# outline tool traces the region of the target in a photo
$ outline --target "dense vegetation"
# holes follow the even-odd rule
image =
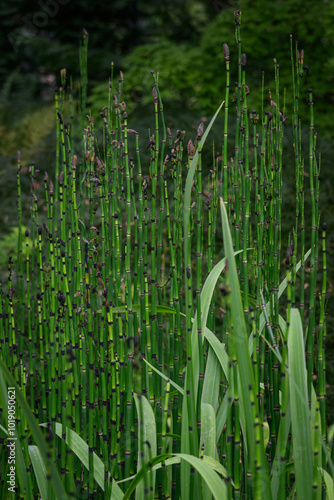
[[[80,79],[75,83],[63,69],[55,103],[21,117],[25,126],[6,130],[9,143],[27,145],[16,157],[17,226],[2,246],[18,245],[14,256],[0,255],[8,270],[1,286],[0,333],[1,462],[0,469],[2,498],[11,498],[8,489],[10,424],[7,386],[16,389],[16,498],[129,498],[309,498],[331,498],[333,487],[333,428],[326,420],[326,382],[325,341],[329,322],[325,322],[328,285],[326,259],[328,240],[327,212],[319,210],[324,159],[319,156],[313,97],[304,53],[291,37],[291,46],[268,67],[269,83],[254,71],[255,49],[246,58],[247,44],[240,41],[241,10],[235,11],[225,35],[235,30],[236,46],[218,41],[219,29],[224,36],[222,13],[201,36],[201,53],[185,43],[174,46],[170,32],[163,42],[139,47],[123,61],[128,72],[119,73],[114,65],[109,83],[90,87],[87,78],[87,30],[80,45]],[[56,148],[51,147],[42,168],[25,160],[35,152],[28,134],[35,133],[37,150],[56,126]],[[184,117],[175,116],[175,108],[185,102],[191,108],[205,111],[195,128],[183,129]],[[140,62],[148,60],[158,69],[139,78]],[[257,36],[250,13],[244,36]],[[221,90],[213,84],[219,71],[222,76]],[[210,39],[218,51],[207,57]],[[5,89],[9,100],[15,76]],[[149,109],[152,117],[140,116],[140,110]],[[283,1],[282,16],[291,11]],[[281,68],[290,66],[290,78]],[[214,106],[213,119],[206,118]]]

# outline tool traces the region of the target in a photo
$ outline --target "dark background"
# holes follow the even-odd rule
[[[4,268],[11,241],[5,238],[16,224],[16,150],[21,149],[23,173],[32,160],[43,173],[46,169],[51,177],[54,168],[55,123],[54,90],[60,83],[60,69],[65,68],[76,100],[79,77],[79,50],[84,28],[89,34],[88,73],[88,105],[95,117],[106,103],[107,91],[112,61],[117,79],[121,69],[124,74],[124,97],[132,128],[145,131],[152,123],[151,70],[160,71],[160,83],[167,123],[171,127],[193,131],[201,120],[212,115],[225,95],[225,65],[222,50],[223,41],[229,44],[231,56],[231,85],[237,78],[237,63],[233,9],[242,8],[242,49],[247,55],[247,82],[250,88],[249,109],[259,105],[262,74],[264,70],[266,87],[274,89],[274,56],[279,63],[281,96],[285,86],[287,106],[292,105],[291,78],[290,38],[305,52],[305,64],[310,68],[302,83],[302,96],[299,105],[307,145],[308,123],[307,89],[312,87],[319,150],[321,154],[321,221],[328,224],[328,291],[331,298],[334,273],[332,262],[334,242],[333,180],[334,136],[334,1],[288,0],[202,1],[121,0],[93,2],[89,0],[26,0],[8,1],[0,0],[1,37],[0,42],[0,208],[0,267]],[[294,220],[294,183],[292,159],[286,156],[283,177],[287,211],[285,226],[291,228]],[[328,337],[327,352],[329,385],[334,384],[332,298],[328,307]],[[29,200],[29,177],[22,175],[23,202]],[[221,143],[222,133],[219,129],[213,132],[213,138]],[[330,386],[328,392],[330,405],[334,396]],[[265,104],[270,99],[266,91]],[[304,161],[307,165],[307,148]]]

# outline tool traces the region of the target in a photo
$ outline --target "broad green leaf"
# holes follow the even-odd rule
[[[205,455],[216,458],[216,422],[215,411],[211,404],[205,403],[201,403],[201,431],[200,454]]]
[[[254,378],[251,364],[251,360],[248,347],[248,338],[241,298],[239,282],[234,256],[233,245],[228,220],[224,203],[220,198],[220,204],[222,220],[224,242],[225,254],[228,261],[229,268],[228,275],[231,288],[231,303],[233,326],[233,335],[231,335],[235,346],[238,363],[238,370],[240,375],[242,390],[242,396],[244,400],[245,410],[247,419],[248,443],[250,453],[254,453],[254,414],[250,394],[251,390],[253,393],[253,397],[255,400],[254,387]]]
[[[34,445],[29,445],[29,456],[30,456],[35,475],[37,481],[38,487],[41,497],[47,499],[48,497],[48,483],[46,477],[47,472],[46,468],[39,451],[38,447]]]
[[[87,443],[74,431],[66,427],[66,443],[72,450],[77,456],[85,467],[89,470],[89,452]],[[94,452],[93,455],[94,478],[99,485],[103,489],[104,487],[104,464]],[[62,424],[58,423],[55,423],[55,433],[60,437],[62,437]]]
[[[255,461],[250,461],[254,475],[259,474],[259,477],[254,477],[254,482],[263,493],[271,498],[269,484],[269,479],[263,445],[263,435],[259,435],[260,442],[256,443],[254,430],[261,433],[260,429],[255,429],[255,415],[258,414],[258,404],[255,392],[254,382],[254,378],[248,344],[248,335],[243,310],[238,276],[235,262],[232,238],[230,232],[229,223],[224,202],[221,197],[220,202],[223,232],[225,255],[229,265],[228,277],[231,288],[231,305],[233,328],[233,334],[230,339],[234,342],[238,364],[238,372],[241,389],[240,396],[240,404],[244,406],[247,432],[245,437],[248,445],[248,452],[251,456],[259,456],[262,462],[255,466]],[[255,455],[255,446],[258,446],[257,455]]]
[[[225,349],[225,347],[211,331],[206,326],[204,333],[205,338],[206,338],[215,354],[220,364],[228,383],[229,379],[229,371],[228,367],[229,363],[229,357]]]
[[[224,500],[228,498],[227,488],[225,483],[217,474],[213,465],[209,462],[200,459],[196,457],[180,453],[174,455],[179,456],[185,461],[186,461],[199,472],[206,483],[213,496],[215,500]]]
[[[210,456],[204,455],[203,460],[205,462],[209,465],[211,466],[211,468],[221,475],[223,477],[226,479],[228,478],[228,473],[225,467],[223,467],[221,463],[216,459]],[[232,480],[230,480],[232,485],[234,486],[234,484]]]
[[[193,328],[191,336],[191,348],[192,352],[187,354],[191,356],[191,363],[186,370],[184,387],[187,392],[183,398],[182,411],[181,438],[181,451],[187,455],[190,451],[189,428],[189,422],[194,430],[196,427],[196,415],[192,413],[188,415],[188,405],[196,408],[198,377],[194,377],[194,373],[199,373],[199,363],[198,340],[197,329]],[[183,213],[184,256],[188,257],[188,247],[189,243],[188,238],[189,221],[191,198],[191,190],[195,172],[198,161],[198,149],[197,149],[189,167],[185,185]],[[189,500],[190,490],[190,467],[184,460],[181,464],[181,492],[183,500]],[[222,102],[210,122],[201,139],[201,150],[203,147],[207,137],[224,103]],[[196,443],[192,443],[192,447],[196,448]],[[186,265],[185,267],[185,284],[186,282]],[[192,438],[194,441],[196,436],[192,434]],[[192,373],[189,373],[190,366]]]
[[[228,499],[226,483],[219,477],[216,471],[218,467],[219,473],[222,473],[226,474],[226,470],[218,465],[216,461],[205,456],[204,459],[181,453],[174,454],[169,454],[159,455],[143,466],[134,477],[124,495],[123,500],[128,500],[133,492],[140,483],[151,468],[153,469],[163,461],[165,466],[167,467],[179,462],[186,461],[189,465],[197,470],[208,486],[215,500],[223,500]]]
[[[216,286],[221,274],[226,266],[226,258],[224,258],[219,261],[211,271],[206,279],[201,292],[201,316],[202,338],[206,337],[207,328],[206,326],[211,302]],[[195,343],[197,336],[197,317],[198,311],[196,311],[195,316],[193,322],[192,337]],[[196,363],[194,367],[194,380],[198,380],[199,371],[197,369],[198,365]],[[197,392],[198,384],[195,384],[195,404],[197,404]],[[239,255],[242,251],[241,250],[234,253],[234,255]],[[226,360],[226,357],[223,358]]]
[[[326,500],[332,500],[334,497],[334,484],[333,479],[327,471],[322,468],[321,467],[320,471],[323,477],[324,483],[325,481],[326,491]]]
[[[208,276],[204,284],[201,292],[201,324],[202,332],[205,332],[208,315],[211,301],[218,279],[226,264],[226,260],[222,259],[212,270]],[[197,402],[198,381],[199,375],[198,343],[197,322],[197,316],[200,312],[196,311],[193,323],[192,332],[192,341],[193,353],[192,351],[193,368],[194,390],[195,406],[196,408]]]
[[[307,375],[305,359],[305,350],[302,325],[299,310],[292,307],[290,317],[290,326],[288,332],[288,357],[291,404],[292,439],[293,447],[297,494],[298,498],[308,499],[312,500],[313,462],[310,423],[310,414],[308,406],[307,385]]]
[[[206,455],[216,459],[216,424],[215,411],[212,405],[207,403],[201,402],[201,428],[200,451],[200,455]],[[212,494],[210,489],[207,484],[203,486],[203,500],[212,500]],[[215,362],[218,363],[215,358]]]
[[[134,398],[138,417],[138,455],[137,472],[143,467],[146,462],[151,461],[156,457],[157,453],[156,425],[155,418],[152,408],[148,401],[145,397],[134,394]],[[155,490],[155,472],[151,469],[145,479],[149,484],[148,489],[154,492]],[[144,487],[143,481],[137,485],[136,491],[136,499],[141,500],[145,498]]]
[[[221,375],[221,368],[218,360],[216,355],[210,346],[205,370],[203,386],[202,393],[201,403],[207,403],[213,407],[215,411],[218,405],[218,401],[220,385]]]
[[[66,427],[66,442],[85,467],[89,470],[89,451],[87,443],[74,431]],[[98,485],[104,490],[104,477],[105,467],[102,461],[94,452],[93,456],[94,478]],[[123,496],[123,493],[116,482],[112,479],[112,492],[110,500],[122,500]],[[58,423],[52,424],[54,425],[55,433],[62,439],[62,424]],[[43,423],[42,426],[45,426],[49,424]]]
[[[163,456],[159,455],[152,461],[156,464],[152,466],[152,470],[158,470],[162,468],[162,466],[166,467],[177,464],[181,463],[181,458],[178,456],[172,456],[172,458],[168,458],[165,460],[163,459],[167,456],[171,456],[169,453]],[[202,460],[210,465],[213,470],[214,470],[227,480],[228,475],[227,470],[221,465],[219,461],[211,457],[204,455]],[[125,479],[118,481],[117,485],[125,482],[132,481],[136,476],[136,474]],[[233,480],[231,484],[233,485]]]
[[[187,236],[188,235],[189,219],[190,210],[191,194],[191,190],[195,172],[198,161],[198,147],[191,162],[188,172],[186,180],[184,196],[183,222],[184,224],[184,255],[187,256],[188,254],[188,244],[189,244]],[[218,108],[216,112],[205,131],[201,140],[201,148],[203,148],[208,135],[223,105],[225,101],[223,101]],[[192,354],[193,363],[197,366],[198,364],[198,348],[195,353],[194,351]],[[203,298],[202,307],[207,308],[210,306],[206,303],[205,298]],[[197,338],[197,328],[195,333]],[[196,342],[193,342],[193,345],[196,345]],[[198,380],[195,378],[196,382]],[[194,323],[196,324],[196,320]]]

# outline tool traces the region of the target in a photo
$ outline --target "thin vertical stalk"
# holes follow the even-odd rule
[[[220,182],[223,182],[224,198],[225,205],[228,203],[228,176],[227,153],[228,131],[228,118],[229,100],[230,78],[230,70],[229,61],[230,63],[229,54],[229,47],[225,42],[223,45],[223,51],[225,59],[226,69],[226,86],[225,95],[224,118],[224,127],[223,164],[223,178],[220,179]],[[220,192],[220,196],[222,196],[222,192]]]
[[[198,149],[197,147],[198,155],[198,162],[196,179],[197,181],[197,199],[196,203],[197,207],[196,220],[196,299],[197,321],[198,346],[199,348],[199,383],[198,390],[201,395],[202,391],[204,374],[204,360],[203,351],[202,328],[201,289],[202,271],[203,248],[202,211],[202,160],[201,139],[203,132],[204,125],[202,122],[198,128],[197,135]],[[198,398],[198,406],[197,411],[199,416],[201,409],[200,405],[202,400]]]
[[[307,365],[308,391],[309,402],[311,399],[311,392],[313,380],[314,356],[315,329],[316,285],[317,265],[316,261],[317,247],[317,227],[318,221],[316,215],[316,205],[314,180],[315,176],[314,163],[314,148],[313,144],[314,124],[313,112],[312,89],[309,89],[310,123],[309,146],[309,170],[310,188],[312,211],[311,250],[311,260],[310,267],[311,271],[310,296],[308,330],[307,343]]]
[[[249,125],[248,118],[247,95],[247,88],[245,80],[246,55],[242,54],[241,64],[242,68],[242,80],[243,112],[243,121],[245,129],[244,164],[245,179],[243,185],[244,183],[243,203],[244,207],[243,228],[243,251],[242,258],[243,262],[242,273],[243,288],[244,294],[244,311],[247,316],[249,311],[248,298],[249,293],[248,272],[248,265],[247,250],[249,246],[249,231],[250,209],[250,192],[251,188],[250,181],[249,156]]]
[[[127,478],[130,474],[131,458],[131,436],[133,387],[132,382],[133,378],[131,345],[133,337],[133,318],[132,295],[131,257],[131,182],[129,165],[128,150],[127,119],[127,113],[123,112],[124,128],[124,152],[125,164],[126,186],[126,235],[125,258],[126,288],[127,320],[127,338],[129,341],[129,345],[126,345],[127,367],[127,380],[126,395],[127,393],[126,419],[125,423],[126,427],[125,468],[125,474]]]
[[[327,293],[327,269],[326,246],[326,236],[327,224],[323,222],[322,229],[322,269],[323,273],[322,286],[320,301],[320,313],[318,337],[318,361],[317,365],[318,379],[318,397],[320,408],[321,431],[324,443],[326,440],[326,384],[325,349],[326,328],[325,319],[326,291]],[[322,450],[322,461],[324,465],[326,460],[324,450]]]
[[[234,247],[235,251],[238,251],[240,246],[240,208],[239,183],[240,149],[240,135],[241,111],[241,105],[242,95],[241,91],[242,81],[241,41],[240,34],[241,10],[234,11],[236,28],[235,29],[235,34],[238,47],[238,82],[235,83],[235,100],[237,101],[236,108],[236,112],[237,116],[236,121],[235,146],[234,173],[233,177],[234,189],[233,209],[234,211],[234,222],[231,223],[234,227]],[[238,255],[236,260],[237,268],[239,271],[239,259]]]

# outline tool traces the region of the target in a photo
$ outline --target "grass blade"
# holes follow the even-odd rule
[[[250,395],[250,391],[254,391],[254,378],[252,370],[250,356],[248,346],[248,336],[246,328],[238,278],[235,262],[232,239],[225,207],[223,200],[221,198],[220,203],[222,221],[225,253],[229,266],[228,274],[231,287],[231,304],[234,332],[233,336],[238,363],[238,368],[240,375],[243,397],[247,419],[247,424],[249,452],[252,454],[254,453],[254,415]]]
[[[166,467],[178,463],[178,460],[184,461],[197,470],[208,486],[215,500],[227,500],[227,488],[225,483],[219,476],[216,471],[223,475],[226,475],[226,470],[217,463],[214,459],[205,457],[202,459],[186,454],[180,453],[172,454],[159,455],[143,466],[138,472],[129,486],[124,495],[123,500],[127,500],[146,475],[149,469],[153,469],[158,468],[157,465],[164,461]],[[201,494],[198,491],[197,494]]]
[[[228,382],[229,378],[229,357],[226,351],[224,346],[213,333],[207,328],[205,328],[204,335],[210,345],[216,356],[220,364],[225,376]]]
[[[209,461],[209,463],[196,457],[180,453],[180,454],[175,455],[187,462],[198,471],[206,483],[212,494],[215,500],[224,500],[228,498],[227,493],[227,489],[226,485],[222,479],[218,476],[213,465]]]
[[[305,350],[302,323],[298,309],[292,307],[290,319],[290,326],[288,334],[289,385],[290,383],[292,437],[294,456],[294,463],[298,498],[308,499],[312,500],[313,457],[312,452],[310,420],[310,414],[308,406],[307,379],[307,375],[305,359]]]
[[[85,467],[89,470],[89,449],[88,445],[77,433],[66,427],[66,443],[79,459]],[[94,479],[103,491],[104,489],[104,479],[105,467],[101,459],[94,452],[93,454]],[[112,479],[112,494],[110,500],[121,500],[123,497],[123,492],[115,481]],[[58,423],[55,423],[55,433],[62,439],[62,425]],[[49,424],[43,423],[42,426],[46,426]]]
[[[200,449],[201,457],[204,453],[204,455],[214,458],[216,457],[216,423],[215,412],[214,407],[210,404],[201,402],[201,434]],[[203,500],[212,500],[212,494],[208,485],[203,485]],[[207,365],[210,365],[209,361]],[[218,382],[220,380],[218,376]],[[219,363],[215,360],[217,364]],[[212,353],[212,350],[209,351]],[[203,391],[204,394],[204,388]]]
[[[147,461],[151,461],[156,457],[157,453],[156,425],[153,411],[147,399],[143,396],[139,397],[136,393],[134,397],[137,411],[139,424],[138,429],[138,463],[137,467],[139,471]],[[144,484],[140,483],[136,489],[136,499],[140,500],[148,497],[145,493]],[[155,471],[151,471],[150,477],[148,481],[150,485],[149,491],[154,492],[155,490]]]
[[[264,454],[263,439],[259,430],[259,424],[256,419],[259,414],[257,398],[255,393],[254,378],[248,344],[248,333],[246,327],[238,277],[234,255],[233,244],[228,219],[224,202],[220,197],[220,203],[223,231],[225,255],[228,260],[229,266],[228,278],[231,289],[231,304],[233,327],[233,335],[230,336],[233,340],[238,364],[238,369],[239,381],[241,386],[240,399],[240,406],[243,405],[246,419],[247,436],[245,438],[248,444],[248,451],[250,455],[256,457],[250,462],[254,476],[254,484],[257,489],[254,495],[259,498],[270,491],[268,473]],[[258,480],[255,476],[259,474]]]
[[[38,448],[38,447],[32,444],[29,448],[29,453],[36,478],[41,498],[48,498],[48,488],[46,476],[47,471]]]
[[[149,367],[163,378],[166,382],[170,382],[170,384],[180,392],[180,394],[184,395],[184,391],[177,383],[173,381],[157,369],[144,358],[143,359],[143,360]]]
[[[334,499],[334,484],[333,479],[327,471],[321,468],[320,472],[321,472],[324,481],[326,486],[326,500],[331,500],[333,497]]]
[[[191,306],[189,296],[187,292],[185,301],[187,318],[186,322],[187,326],[187,353],[188,361],[185,379],[185,385],[186,395],[183,399],[182,412],[181,451],[187,454],[192,450],[192,454],[196,453],[198,445],[196,430],[196,416],[195,411],[190,410],[196,408],[198,377],[194,376],[199,372],[199,356],[197,326],[195,322],[192,330],[189,335],[191,320],[189,316]],[[189,168],[185,185],[183,215],[183,222],[185,271],[184,281],[186,287],[188,282],[187,274],[190,264],[190,241],[189,234],[191,191],[195,171],[198,161],[198,152],[199,148],[202,150],[207,137],[224,103],[222,102],[210,122],[201,140],[200,145],[196,151]],[[181,464],[181,492],[183,500],[188,500],[190,493],[190,467],[183,461]],[[190,427],[192,430],[191,434],[189,431]]]

